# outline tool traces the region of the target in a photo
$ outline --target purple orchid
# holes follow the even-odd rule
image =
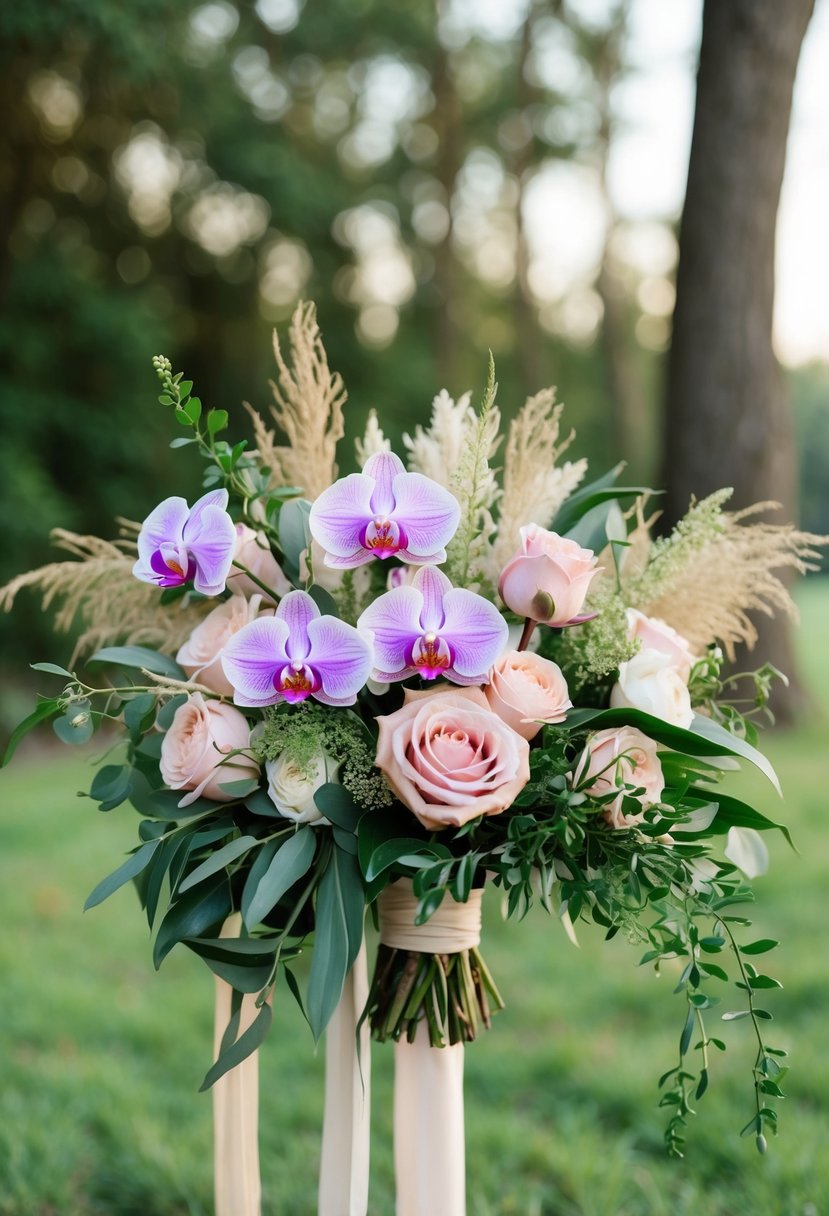
[[[446,560],[445,546],[457,530],[460,514],[459,504],[450,492],[423,474],[407,472],[400,458],[390,452],[380,452],[369,458],[361,473],[348,475],[323,492],[312,505],[309,522],[311,533],[326,552],[325,565],[338,568],[354,568],[377,558],[385,559],[393,556],[415,565],[434,564]]]
[[[233,636],[222,651],[221,660],[224,671],[234,690],[234,701],[239,706],[260,707],[283,701],[296,704],[310,696],[327,705],[344,706],[354,704],[358,690],[367,682],[372,666],[372,646],[353,626],[331,616],[323,616],[311,596],[302,590],[294,590],[282,597],[274,616],[255,619]]]
[[[196,591],[207,596],[216,596],[224,590],[236,543],[236,531],[227,510],[228,492],[223,489],[206,493],[190,508],[184,498],[174,496],[166,499],[157,506],[144,521],[137,542],[139,557],[133,568],[133,575],[141,581],[152,583],[162,588],[180,586],[192,580]]]
[[[483,683],[491,666],[505,648],[508,635],[507,623],[493,604],[470,590],[454,588],[446,576],[433,566],[423,566],[417,570],[409,584],[400,586],[382,595],[361,614],[357,627],[372,634],[375,653],[374,679],[383,682],[399,681],[416,673],[430,680],[442,675],[456,684],[470,685]]]

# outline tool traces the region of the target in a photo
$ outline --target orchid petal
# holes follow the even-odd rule
[[[397,476],[405,473],[405,465],[395,453],[383,451],[370,456],[363,469],[363,474],[374,479],[375,484],[371,497],[371,512],[386,517],[390,516],[394,509],[396,500],[394,487]]]
[[[307,630],[310,646],[308,662],[321,681],[324,698],[333,698],[341,704],[352,704],[356,698],[356,694],[365,684],[371,672],[373,658],[371,644],[353,627],[333,616],[319,616],[309,622]]]
[[[422,474],[401,472],[394,480],[394,491],[395,503],[393,517],[404,529],[406,536],[406,550],[421,564],[438,548],[445,546],[455,533],[460,519],[460,506],[454,495],[434,481]]]
[[[358,552],[354,553],[347,557],[342,557],[326,553],[324,557],[324,566],[336,569],[353,569],[375,560],[376,554],[368,549],[362,549]]]
[[[276,611],[277,618],[285,622],[288,629],[288,639],[286,643],[286,652],[291,661],[305,662],[309,654],[310,646],[308,628],[310,622],[320,616],[320,610],[311,596],[303,590],[294,590],[282,597]]]
[[[410,671],[409,660],[413,644],[422,633],[421,616],[424,602],[423,595],[411,585],[404,585],[382,595],[363,612],[357,622],[357,628],[361,631],[371,631],[374,645],[375,667],[385,673],[397,673],[393,675],[384,674],[381,679],[399,679]]]
[[[226,676],[234,688],[234,700],[237,705],[258,707],[274,703],[281,698],[274,685],[274,676],[288,661],[286,646],[289,630],[285,622],[275,616],[259,618],[245,626],[228,641],[221,654],[221,664]]]
[[[152,554],[166,542],[181,544],[182,535],[189,513],[188,504],[183,497],[174,496],[166,499],[156,506],[143,522],[137,543],[140,563],[148,565]]]
[[[231,565],[236,543],[236,532],[232,521],[226,511],[216,504],[209,504],[201,510],[194,539],[187,539],[190,519],[185,527],[185,543],[196,564],[194,589],[204,595],[216,595],[224,590]]]
[[[223,512],[227,510],[229,495],[226,488],[210,491],[197,500],[189,512],[183,531],[184,543],[189,547],[198,540],[204,529],[211,526],[209,521],[213,518],[212,514],[205,520],[205,513],[216,507]]]
[[[420,615],[421,632],[440,632],[444,624],[444,612],[443,603],[445,595],[452,589],[452,584],[445,574],[433,566],[421,566],[412,579],[411,585],[423,596],[423,605]]]
[[[452,588],[444,598],[445,621],[441,634],[453,651],[453,669],[460,676],[467,677],[478,676],[482,681],[491,666],[504,649],[508,636],[508,626],[498,609],[487,600],[473,592],[460,588]]]
[[[446,549],[442,549],[433,554],[425,555],[414,553],[407,548],[398,551],[395,555],[398,559],[407,563],[416,568],[422,565],[438,566],[445,562],[447,557]]]
[[[372,515],[371,500],[374,484],[372,479],[362,474],[350,474],[336,482],[322,493],[312,505],[309,517],[309,527],[312,535],[327,553],[335,557],[351,559],[359,553],[362,558],[362,532]]]

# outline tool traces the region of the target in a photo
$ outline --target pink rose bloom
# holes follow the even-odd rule
[[[162,779],[170,789],[190,791],[179,801],[179,807],[187,806],[201,796],[218,801],[230,801],[234,796],[221,789],[221,785],[259,775],[259,764],[248,755],[236,755],[223,763],[224,758],[237,749],[249,748],[250,730],[246,719],[236,708],[218,701],[206,700],[200,693],[194,693],[178,709],[162,741],[160,767]]]
[[[607,822],[616,829],[631,826],[643,821],[645,809],[660,801],[664,788],[664,779],[655,742],[632,726],[598,732],[592,737],[577,763],[573,784],[589,795],[604,797],[615,789],[619,791],[615,798],[603,804],[603,815]],[[633,796],[638,800],[643,810],[636,814],[625,814],[622,808],[623,798]],[[635,787],[643,792],[633,795],[625,786]]]
[[[491,712],[486,698],[479,688],[467,687],[413,693],[407,690],[404,706],[393,714],[378,718],[379,734],[376,762],[398,799],[410,809],[427,829],[434,830],[460,825],[480,815],[495,815],[508,808],[529,779],[529,743]]]
[[[516,614],[550,626],[561,627],[579,622],[579,616],[592,580],[599,571],[592,551],[584,549],[575,542],[532,524],[520,529],[522,548],[505,566],[500,577],[498,590],[505,604]]]
[[[190,678],[194,679],[216,693],[232,697],[234,690],[223,670],[221,662],[221,655],[230,638],[244,626],[259,617],[273,615],[273,608],[260,610],[262,596],[258,594],[248,600],[244,595],[236,594],[213,610],[193,631],[176,656],[176,660]]]
[[[569,698],[566,681],[558,665],[532,652],[511,650],[500,656],[491,669],[489,683],[484,690],[490,709],[508,725],[529,741],[539,732],[543,724],[563,721],[572,703]]]
[[[267,602],[272,604],[293,589],[291,584],[275,559],[264,533],[256,532],[246,525],[241,523],[236,525],[236,545],[233,556],[233,561],[238,561],[275,593]],[[249,596],[264,594],[261,587],[246,574],[232,566],[226,585],[229,590]]]
[[[658,650],[667,656],[687,684],[695,660],[690,643],[680,634],[664,621],[659,618],[649,617],[635,609],[629,608],[626,613],[629,639],[640,641],[642,649]]]

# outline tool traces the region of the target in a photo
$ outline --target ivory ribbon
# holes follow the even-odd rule
[[[466,1216],[463,1078],[464,1052],[463,1043],[441,1048],[431,1048],[427,1024],[424,1020],[419,1026],[413,1043],[400,1039],[395,1046],[394,1149],[396,1185],[396,1216]],[[473,890],[466,904],[446,899],[423,927],[414,924],[418,901],[408,880],[389,885],[379,896],[380,938],[385,945],[395,948],[428,953],[456,953],[476,946],[480,943],[482,889]]]
[[[215,1216],[260,1216],[261,1204],[258,1140],[259,1063],[256,1051],[221,1077],[213,1086]],[[231,1015],[232,987],[216,976],[214,1039],[214,1052],[216,1058]],[[245,994],[242,1000],[239,1034],[244,1032],[258,1015],[254,994]],[[221,932],[221,937],[235,937],[240,935],[241,915],[237,913],[226,919]]]
[[[364,1020],[359,1030],[359,1057],[357,1049],[357,1026],[368,999],[368,977],[366,948],[363,940],[359,954],[346,980],[342,996],[326,1031],[326,1063],[325,1100],[318,1200],[318,1216],[365,1216],[368,1204],[370,1108],[370,1030],[368,1020]]]

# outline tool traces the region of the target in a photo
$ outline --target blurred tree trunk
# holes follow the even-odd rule
[[[692,494],[701,497],[723,485],[734,486],[734,507],[772,498],[781,502],[786,520],[793,516],[795,505],[795,461],[790,414],[783,379],[772,345],[775,233],[796,67],[815,0],[705,0],[694,126],[685,205],[682,217],[674,331],[668,370],[665,455],[666,517],[671,524],[685,512]],[[790,631],[785,620],[763,621],[756,656],[795,676]],[[804,696],[794,677],[789,690],[778,695],[774,707],[779,718],[792,718]]]

